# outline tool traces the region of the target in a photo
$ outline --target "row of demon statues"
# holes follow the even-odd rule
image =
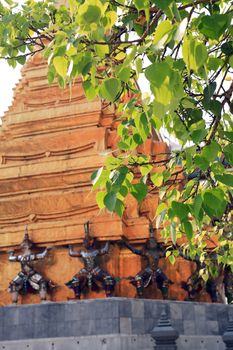
[[[85,237],[83,242],[84,248],[78,252],[73,250],[73,246],[69,245],[69,255],[72,257],[79,257],[83,262],[84,266],[70,281],[64,284],[74,291],[75,298],[80,299],[81,294],[87,286],[91,290],[101,285],[105,291],[107,297],[112,296],[117,279],[112,276],[98,266],[97,257],[107,254],[110,246],[109,240],[103,248],[97,248],[95,239],[89,233],[89,222],[84,225],[85,231]],[[29,238],[28,231],[26,225],[25,235],[21,245],[22,255],[15,255],[14,251],[9,251],[9,261],[14,262],[19,262],[21,265],[21,270],[14,279],[10,282],[9,289],[13,303],[17,303],[19,294],[25,294],[30,291],[39,292],[41,300],[45,300],[47,292],[55,287],[51,280],[46,280],[41,274],[37,272],[33,266],[33,262],[45,258],[52,247],[48,247],[41,253],[33,253],[31,250],[33,243]],[[169,285],[174,284],[159,267],[158,264],[160,258],[165,257],[166,249],[155,240],[153,227],[151,225],[150,230],[150,236],[141,249],[137,249],[125,241],[112,241],[111,243],[117,243],[125,246],[132,252],[144,258],[147,266],[133,277],[129,277],[130,283],[136,288],[137,296],[142,298],[144,290],[151,284],[155,284],[161,292],[164,299],[168,298]],[[216,279],[210,276],[206,283],[200,274],[200,270],[205,267],[205,263],[196,258],[192,259],[179,250],[182,257],[187,260],[195,262],[196,268],[186,282],[182,282],[181,287],[187,291],[187,300],[195,300],[200,292],[205,289],[211,298],[212,302],[219,302]],[[228,303],[233,303],[233,274],[230,267],[228,266],[223,269],[223,282],[226,298]]]

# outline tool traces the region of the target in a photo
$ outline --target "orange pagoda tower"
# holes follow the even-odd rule
[[[38,264],[38,271],[58,285],[55,291],[50,297],[52,301],[65,300],[73,296],[72,291],[64,285],[82,266],[82,261],[69,257],[67,246],[74,243],[76,250],[80,249],[84,235],[84,223],[89,221],[91,234],[104,243],[108,240],[120,240],[124,235],[132,245],[139,246],[149,237],[149,223],[148,218],[154,215],[158,202],[158,194],[154,189],[140,207],[130,195],[126,202],[126,209],[122,219],[105,211],[100,211],[96,203],[90,179],[92,173],[103,164],[106,152],[114,148],[117,141],[114,106],[107,106],[99,99],[89,103],[84,96],[81,81],[77,81],[70,94],[70,89],[61,90],[55,83],[48,87],[47,78],[47,66],[38,54],[26,63],[22,70],[22,78],[15,89],[13,103],[3,118],[3,123],[0,129],[0,267],[1,274],[0,289],[1,305],[11,303],[10,295],[7,290],[9,283],[19,270],[19,264],[9,263],[7,251],[14,249],[17,251],[24,235],[25,224],[28,224],[29,236],[37,249],[47,246],[54,246],[46,261]],[[135,288],[127,281],[127,276],[134,276],[141,268],[140,257],[117,245],[112,245],[108,257],[103,257],[100,264],[114,276],[122,278],[115,290],[115,296],[135,297]],[[190,273],[190,264],[181,259],[173,266],[165,259],[161,259],[160,264],[163,270],[174,283],[170,288],[169,295],[171,299],[184,299],[185,293],[180,287],[180,281],[186,279]],[[167,146],[156,134],[153,139],[149,139],[138,151],[144,151],[156,160],[167,150]],[[145,293],[145,297],[154,298],[161,298],[161,292],[151,286]],[[21,303],[39,303],[38,296],[29,294],[18,301]],[[104,291],[99,293],[88,293],[85,298],[104,296]]]

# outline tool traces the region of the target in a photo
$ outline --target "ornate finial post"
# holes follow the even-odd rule
[[[25,237],[26,235],[28,239],[29,238],[28,231],[28,224],[26,224],[25,227]]]
[[[157,326],[155,326],[151,332],[151,336],[152,336],[156,343],[156,345],[155,349],[158,350],[177,350],[176,340],[179,336],[179,335],[178,331],[173,328],[167,314],[165,307],[164,308],[162,312]]]
[[[226,345],[226,350],[233,350],[233,319],[231,318],[228,325],[226,330],[223,334],[222,337],[223,341]]]
[[[90,232],[90,222],[89,221],[85,223],[84,222],[84,227],[85,237],[88,237]]]
[[[149,230],[149,238],[154,238],[154,229],[152,223],[150,223]]]

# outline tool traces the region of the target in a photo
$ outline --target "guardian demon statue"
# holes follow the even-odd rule
[[[46,300],[46,294],[49,288],[53,288],[54,286],[50,280],[49,281],[43,278],[43,276],[35,270],[33,266],[33,262],[39,260],[44,259],[47,255],[51,247],[47,247],[42,253],[32,253],[31,250],[33,243],[29,238],[27,226],[26,226],[24,239],[21,244],[22,254],[20,255],[15,255],[14,251],[9,251],[9,262],[19,262],[21,265],[21,271],[17,275],[10,283],[9,287],[9,291],[11,294],[13,303],[17,303],[18,299],[18,294],[25,294],[30,291],[35,292],[39,292],[41,300]]]
[[[85,231],[85,237],[83,243],[85,249],[78,252],[74,251],[71,245],[69,247],[69,255],[72,257],[78,257],[83,261],[84,267],[68,282],[65,284],[70,288],[74,290],[75,298],[80,299],[81,294],[85,287],[89,287],[89,290],[96,289],[100,283],[105,291],[107,297],[111,297],[114,290],[115,284],[115,279],[105,271],[100,268],[97,263],[97,257],[102,256],[107,254],[109,250],[109,242],[107,242],[103,248],[99,249],[96,247],[96,243],[94,238],[89,235],[89,222],[84,225]]]
[[[219,297],[217,289],[217,285],[216,281],[214,277],[210,275],[206,282],[205,282],[200,273],[202,269],[206,269],[206,264],[199,260],[201,259],[197,256],[193,258],[192,258],[186,254],[184,254],[179,248],[179,254],[186,260],[194,262],[196,265],[194,272],[189,276],[186,282],[182,281],[181,286],[182,288],[187,291],[188,295],[187,299],[191,301],[195,301],[201,291],[206,290],[206,291],[210,296],[212,302],[217,302],[219,301]],[[211,259],[211,255],[210,252],[208,258]],[[216,261],[216,257],[212,257],[215,259]]]
[[[128,242],[124,241],[124,243],[129,250],[136,254],[141,256],[145,259],[146,263],[146,267],[138,273],[137,272],[136,276],[131,278],[130,283],[136,287],[138,298],[143,296],[144,289],[148,287],[151,283],[155,283],[160,290],[164,299],[168,299],[168,293],[169,285],[174,283],[164,274],[164,272],[158,267],[159,259],[165,256],[165,249],[158,243],[154,237],[154,230],[151,224],[150,229],[150,238],[146,242],[142,249],[137,249],[129,244]]]

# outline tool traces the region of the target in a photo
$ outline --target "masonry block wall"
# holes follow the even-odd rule
[[[225,346],[221,338],[227,327],[229,319],[233,317],[233,307],[229,305],[203,303],[150,300],[140,299],[140,300],[121,298],[102,299],[51,303],[36,305],[9,306],[0,308],[0,348],[15,350],[27,349],[27,344],[32,349],[39,344],[37,349],[45,350],[50,349],[75,349],[97,349],[128,350],[153,350],[154,342],[151,336],[151,331],[156,326],[164,308],[169,316],[173,327],[179,332],[178,350],[195,350],[199,349],[214,350],[224,350]],[[11,341],[17,340],[17,344]],[[46,345],[42,340],[46,340]],[[56,344],[52,347],[51,343]]]

